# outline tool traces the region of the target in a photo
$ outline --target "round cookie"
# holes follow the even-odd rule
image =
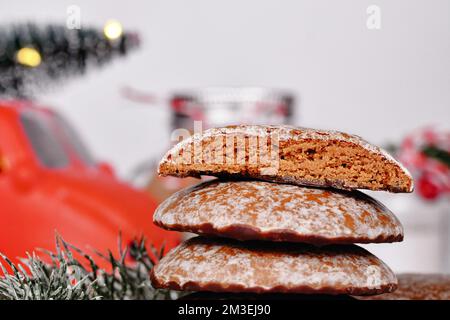
[[[299,128],[288,126],[241,125],[210,129],[192,136],[182,141],[169,150],[160,162],[158,172],[162,175],[169,175],[181,177],[206,175],[219,176],[238,176],[304,185],[345,189],[358,189],[385,190],[393,192],[413,192],[413,181],[411,175],[404,167],[384,150],[371,144],[357,136],[336,131]]]
[[[398,289],[394,292],[381,295],[374,297],[367,298],[365,299],[388,300],[450,300],[450,275],[440,274],[400,274],[397,276],[398,280]]]
[[[242,242],[229,239],[218,239],[198,237],[188,240],[168,253],[153,269],[151,273],[152,284],[156,288],[164,288],[178,290],[224,292],[283,293],[333,294],[369,295],[395,291],[397,283],[395,275],[383,262],[367,251],[355,245],[328,246],[320,248],[306,244],[263,242],[258,241]]]
[[[358,191],[349,192],[326,189],[310,188],[287,184],[281,184],[262,181],[233,181],[213,180],[179,191],[167,199],[159,206],[154,214],[154,223],[165,229],[228,237],[243,240],[263,240],[301,242],[316,244],[337,244],[388,242],[403,241],[403,229],[398,219],[384,206],[374,199]]]

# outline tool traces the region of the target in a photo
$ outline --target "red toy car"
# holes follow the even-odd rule
[[[24,257],[26,252],[31,252],[37,248],[54,250],[55,231],[61,234],[66,241],[86,251],[87,246],[103,252],[107,249],[116,250],[119,232],[121,232],[124,244],[142,235],[146,237],[148,242],[158,247],[164,243],[168,249],[179,243],[180,237],[177,233],[163,231],[152,224],[152,213],[157,205],[146,192],[136,190],[117,180],[108,165],[96,163],[72,127],[57,113],[48,109],[35,106],[31,102],[15,101],[0,101],[0,251],[17,262],[19,257]]]

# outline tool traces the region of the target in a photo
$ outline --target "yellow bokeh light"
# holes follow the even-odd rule
[[[35,49],[30,47],[24,47],[17,51],[16,58],[18,63],[30,67],[36,67],[40,65],[41,61],[41,56],[38,50]]]
[[[121,37],[123,30],[121,23],[115,20],[108,20],[104,27],[104,34],[108,39],[113,40],[117,39],[120,37]]]

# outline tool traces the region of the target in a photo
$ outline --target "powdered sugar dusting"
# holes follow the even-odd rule
[[[412,177],[408,170],[399,162],[383,149],[370,143],[358,136],[332,130],[323,130],[283,125],[240,125],[238,126],[230,126],[226,127],[209,129],[201,133],[197,133],[175,145],[172,149],[167,152],[161,161],[160,165],[168,163],[175,164],[177,157],[181,151],[189,146],[193,143],[195,144],[203,140],[213,137],[229,135],[238,135],[253,136],[269,138],[272,134],[276,134],[280,141],[312,139],[313,140],[326,140],[341,141],[351,143],[361,147],[376,155],[380,156],[388,162],[398,166],[401,170],[411,181],[409,192],[413,191],[413,182]]]
[[[247,291],[275,291],[280,290],[284,292],[308,289],[320,292],[356,292],[363,293],[388,287],[392,289],[396,283],[396,278],[392,271],[381,261],[367,251],[354,245],[346,246],[332,246],[319,248],[298,244],[271,244],[259,242],[238,242],[227,240],[207,239],[199,237],[189,240],[170,252],[155,268],[153,272],[155,279],[161,284],[176,283],[178,287],[183,288],[188,284],[196,283],[198,287],[207,289],[214,285],[216,291],[231,291],[238,287]]]
[[[233,181],[213,180],[183,190],[173,195],[167,199],[159,206],[154,215],[154,221],[170,229],[176,226],[183,226],[192,231],[196,225],[210,224],[220,235],[220,231],[235,226],[246,227],[261,233],[288,232],[299,237],[300,241],[308,241],[308,236],[314,244],[317,240],[330,243],[337,239],[343,239],[349,242],[370,242],[375,240],[379,242],[385,239],[394,239],[401,240],[403,236],[403,229],[401,224],[392,212],[376,200],[358,191],[344,192],[328,189],[309,188],[300,186],[259,181]]]
[[[370,297],[370,299],[391,300],[450,300],[450,275],[446,274],[401,274],[397,276],[398,278],[398,288],[395,292],[374,297]]]

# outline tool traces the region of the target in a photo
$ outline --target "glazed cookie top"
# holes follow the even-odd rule
[[[391,211],[374,199],[358,191],[351,192],[328,189],[310,188],[287,184],[281,184],[269,182],[240,180],[234,181],[212,180],[183,190],[166,199],[158,208],[153,216],[156,224],[167,229],[222,236],[245,240],[254,239],[303,242],[316,244],[335,243],[358,243],[402,241],[403,237],[403,227]]]
[[[378,296],[377,299],[386,300],[450,300],[450,275],[446,274],[398,274],[398,288],[395,292]]]
[[[303,185],[328,186],[344,189],[359,189],[384,190],[396,192],[410,192],[414,189],[411,175],[403,166],[384,150],[367,142],[358,136],[336,131],[285,126],[241,125],[210,129],[192,136],[182,141],[169,150],[160,162],[159,171],[160,175],[188,176],[211,175],[219,176],[232,175],[266,179]]]
[[[402,165],[397,161],[388,153],[384,150],[366,141],[359,136],[333,130],[326,130],[301,127],[296,127],[288,125],[237,125],[217,128],[211,128],[201,133],[197,133],[182,141],[178,144],[166,154],[162,161],[167,161],[169,153],[175,154],[179,151],[193,142],[199,142],[206,139],[221,135],[233,135],[240,134],[250,136],[267,137],[276,134],[280,140],[333,140],[349,142],[385,157],[400,166]]]
[[[266,242],[242,242],[230,240],[197,237],[189,240],[173,250],[159,262],[152,272],[152,282],[156,287],[183,290],[229,292],[273,292],[351,294],[355,295],[366,294],[374,294],[393,291],[397,283],[395,275],[384,263],[364,249],[354,245],[328,246],[320,248],[302,244]]]

